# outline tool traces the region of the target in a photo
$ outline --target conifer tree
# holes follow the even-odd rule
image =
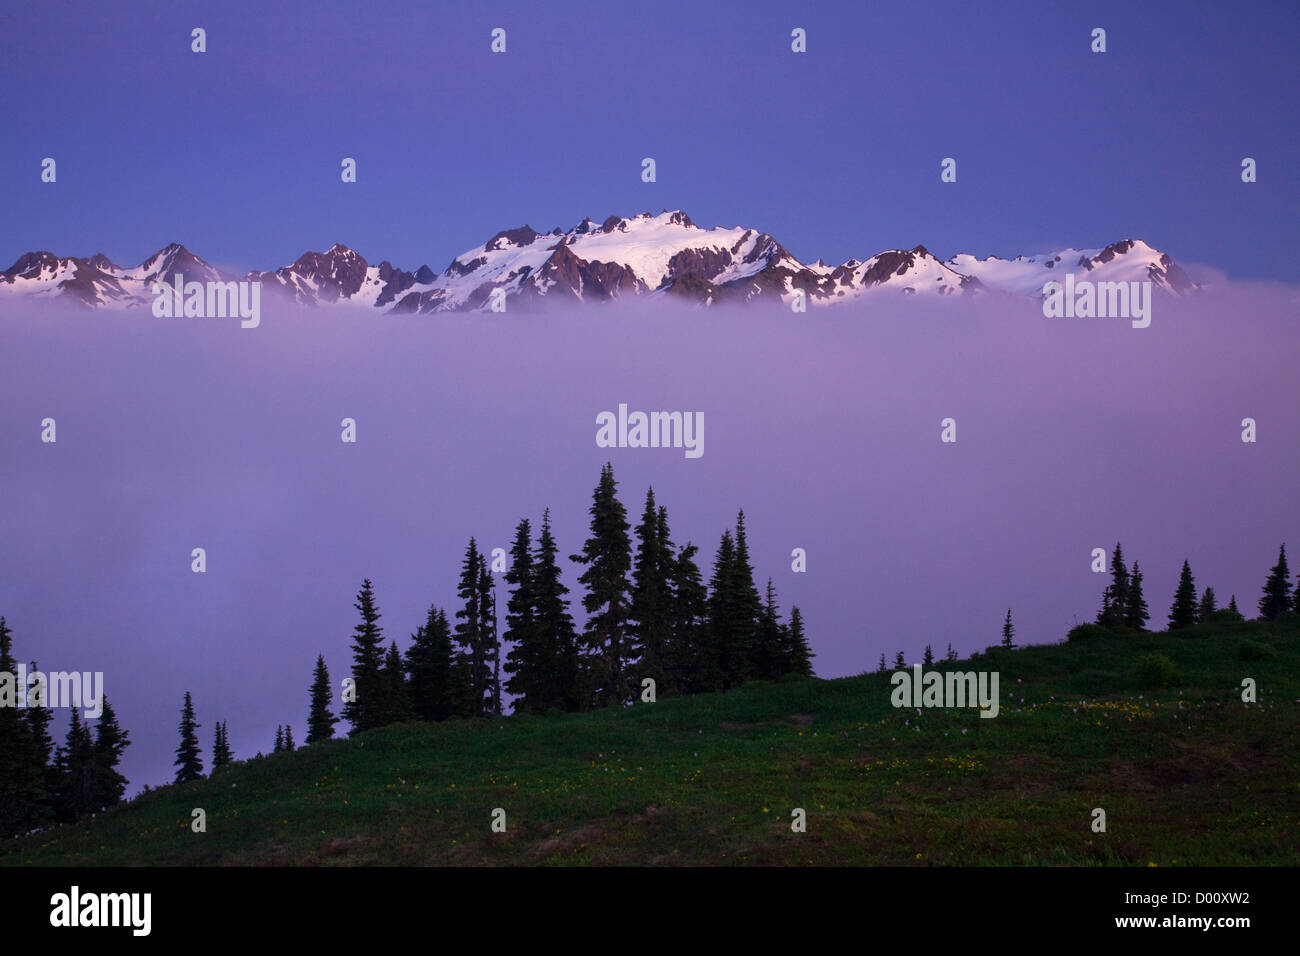
[[[894,664],[895,668],[906,668],[905,653],[901,650],[897,652]]]
[[[35,683],[28,694],[28,705],[22,712],[29,730],[32,750],[32,767],[38,769],[38,782],[30,797],[32,811],[28,824],[41,825],[49,822],[57,816],[58,806],[59,778],[53,763],[55,744],[49,729],[53,714],[46,704],[44,683]],[[29,668],[31,674],[39,673],[38,662],[32,661]],[[0,782],[0,799],[3,799],[4,785]],[[5,745],[0,741],[0,751]],[[0,810],[0,820],[4,812]],[[0,836],[4,829],[0,827]]]
[[[329,674],[323,655],[318,654],[310,690],[310,699],[308,729],[306,744],[310,745],[333,737],[334,727],[338,719],[331,713],[332,693]]]
[[[469,717],[481,716],[485,713],[484,701],[490,682],[490,673],[485,652],[486,642],[482,631],[486,613],[482,606],[481,575],[483,563],[475,538],[471,537],[463,560],[457,595],[463,603],[455,615],[458,622],[455,626],[455,683],[456,711],[459,715]]]
[[[69,728],[64,747],[59,751],[58,764],[61,778],[60,799],[63,821],[68,822],[80,819],[97,809],[95,802],[95,769],[94,744],[90,728],[82,719],[79,710],[74,707],[71,712]]]
[[[431,604],[424,624],[418,629],[407,652],[406,665],[410,703],[413,716],[422,721],[442,721],[453,715],[455,710],[452,692],[452,661],[453,655],[451,629],[445,611]]]
[[[1014,648],[1016,646],[1013,642],[1014,632],[1014,627],[1012,622],[1011,609],[1008,608],[1004,623],[1002,629],[1002,637],[1001,646],[1008,649]]]
[[[1169,629],[1172,630],[1190,627],[1196,623],[1197,601],[1194,580],[1188,561],[1185,559],[1169,617]]]
[[[927,643],[924,650],[923,661],[923,666],[928,668],[933,665],[934,661],[933,651],[931,645]]]
[[[17,663],[12,651],[12,632],[4,618],[0,616],[0,836],[8,836],[23,832],[39,819],[45,792],[45,765],[38,764],[40,744],[33,735],[32,727],[17,707],[20,689],[17,678]]]
[[[354,606],[361,615],[361,622],[354,627],[352,676],[354,680],[355,700],[345,700],[342,708],[343,718],[351,723],[350,736],[378,726],[384,710],[384,689],[382,685],[381,674],[383,660],[382,627],[377,623],[381,616],[375,602],[373,585],[369,579],[365,579]]]
[[[1235,593],[1231,595],[1229,608],[1227,608],[1240,618],[1244,617],[1240,613],[1235,598]]]
[[[1203,622],[1208,621],[1210,617],[1217,609],[1217,603],[1215,594],[1212,587],[1206,587],[1203,593],[1197,612],[1198,621]]]
[[[882,651],[878,669],[878,673],[883,674],[887,672],[886,654]]]
[[[1103,625],[1113,629],[1121,629],[1125,626],[1124,613],[1129,599],[1130,579],[1123,556],[1121,543],[1117,541],[1112,558],[1112,580],[1108,590],[1108,601],[1104,602],[1108,605],[1109,614]]]
[[[411,713],[405,673],[405,664],[394,640],[387,653],[381,671],[383,690],[383,700],[385,708],[382,720],[382,725],[405,721],[411,719]]]
[[[284,749],[284,738],[282,725],[277,725],[274,741],[273,749],[273,753],[281,753]]]
[[[950,663],[958,661],[958,654],[949,642],[945,660]]]
[[[763,652],[760,645],[759,630],[762,621],[763,605],[754,581],[753,570],[749,554],[743,508],[738,512],[735,536],[734,591],[737,604],[737,617],[735,623],[735,646],[739,649],[735,662],[740,670],[732,675],[735,684],[739,684],[753,676],[763,667]]]
[[[191,694],[186,691],[179,730],[181,741],[177,749],[174,764],[177,768],[175,783],[183,783],[200,778],[203,771],[197,734],[197,730],[200,726],[196,720]]]
[[[1129,581],[1126,601],[1123,611],[1123,624],[1128,629],[1141,632],[1145,630],[1150,616],[1148,606],[1144,597],[1142,584],[1143,576],[1140,570],[1139,562],[1134,561],[1131,577]]]
[[[708,658],[708,619],[709,613],[708,592],[695,558],[699,548],[689,542],[680,549],[671,563],[670,583],[672,624],[672,636],[669,644],[666,666],[666,695],[680,695],[698,692],[710,686],[710,675],[705,669]],[[672,546],[668,538],[666,512],[660,508],[661,537],[664,541],[663,552],[671,554]]]
[[[617,486],[611,464],[607,463],[602,470],[590,510],[590,534],[580,554],[570,556],[570,560],[587,567],[579,579],[586,589],[582,605],[590,617],[581,636],[583,679],[588,706],[608,706],[625,702],[629,696],[626,681],[630,603],[629,573],[632,559],[626,510],[617,497]]]
[[[641,522],[635,529],[638,544],[634,561],[630,611],[631,618],[628,659],[636,662],[630,685],[634,695],[643,677],[650,677],[665,691],[673,681],[670,672],[671,643],[674,627],[674,610],[672,596],[673,555],[671,542],[668,537],[666,512],[656,506],[652,487],[647,494]]]
[[[787,672],[788,659],[793,656],[792,649],[787,647],[788,630],[783,627],[780,621],[773,582],[769,577],[765,593],[765,602],[761,608],[758,627],[749,657],[750,676],[756,679],[774,680]]]
[[[481,655],[484,678],[482,693],[482,712],[487,715],[500,715],[501,707],[500,672],[500,645],[498,631],[495,588],[485,555],[481,554],[479,562],[479,594]]]
[[[517,525],[510,555],[510,564],[505,576],[509,589],[504,640],[511,645],[504,667],[507,676],[506,689],[514,698],[513,708],[515,713],[539,713],[548,706],[545,691],[549,677],[547,673],[548,651],[537,629],[536,614],[535,574],[530,520],[523,518]]]
[[[791,652],[788,663],[788,672],[811,677],[814,673],[811,661],[814,655],[811,651],[804,632],[804,623],[801,609],[796,605],[791,608],[790,620],[788,627]]]
[[[126,787],[126,780],[117,769],[125,749],[130,744],[129,735],[120,725],[107,697],[103,697],[101,713],[97,722],[92,752],[92,803],[96,809],[104,809],[115,805],[121,801]]]
[[[230,765],[233,761],[233,754],[230,748],[228,738],[228,727],[227,722],[221,721],[216,724],[216,739],[214,743],[213,758],[213,770]]]
[[[587,705],[581,682],[578,639],[569,607],[568,589],[561,581],[561,571],[558,564],[558,548],[552,532],[548,508],[544,513],[533,564],[534,620],[538,658],[537,673],[538,695],[536,712],[552,709],[572,712]]]
[[[286,725],[284,737],[284,750],[287,752],[291,752],[295,750],[295,746],[292,729],[291,725]]]
[[[1291,604],[1290,585],[1290,577],[1284,543],[1280,549],[1278,561],[1271,571],[1265,585],[1258,605],[1261,617],[1267,620],[1273,620],[1289,609]]]
[[[706,644],[699,662],[699,674],[706,682],[701,689],[707,691],[725,690],[733,686],[744,670],[742,639],[737,633],[736,622],[740,614],[736,583],[734,538],[729,528],[723,531],[715,556],[713,570],[708,589],[708,619]]]

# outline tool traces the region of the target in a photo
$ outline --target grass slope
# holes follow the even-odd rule
[[[92,820],[0,844],[0,865],[704,864],[951,864],[1292,865],[1300,855],[1300,761],[1296,745],[1300,708],[1300,629],[1291,621],[1201,627],[1173,635],[1105,636],[1086,641],[978,654],[954,668],[999,671],[1002,710],[996,719],[980,719],[976,710],[892,708],[887,675],[756,684],[735,691],[586,714],[397,726],[234,765],[210,779],[153,790]],[[1163,653],[1177,665],[1179,684],[1152,692],[1139,688],[1136,661],[1150,651]],[[1242,678],[1258,681],[1258,705],[1241,702]],[[791,832],[791,809],[806,809],[807,833]],[[206,810],[207,833],[191,832],[191,810]],[[504,835],[489,828],[494,807],[508,814]],[[1095,806],[1107,813],[1107,833],[1090,829]]]

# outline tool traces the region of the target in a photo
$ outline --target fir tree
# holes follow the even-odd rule
[[[670,582],[672,617],[672,632],[666,665],[666,694],[673,695],[696,693],[711,686],[710,681],[718,679],[706,670],[708,642],[709,611],[708,592],[695,558],[699,548],[689,541],[678,552],[671,564]],[[664,551],[669,554],[673,548],[668,540],[666,512],[660,508],[661,538],[665,540]]]
[[[96,809],[104,809],[115,805],[121,801],[126,787],[126,780],[117,769],[124,751],[130,743],[129,735],[120,725],[106,695],[102,701],[100,717],[97,722],[92,752],[92,803]]]
[[[894,666],[901,669],[906,667],[904,651],[899,650],[896,655]]]
[[[883,674],[887,672],[886,654],[882,651],[878,669],[878,673]]]
[[[762,603],[754,581],[752,565],[750,560],[743,508],[738,512],[735,537],[734,585],[737,604],[736,635],[736,644],[738,648],[737,663],[741,669],[739,673],[733,675],[734,682],[738,684],[754,675],[762,665],[763,652],[759,643],[758,631],[762,617]]]
[[[699,662],[699,674],[706,682],[700,689],[707,691],[724,690],[735,685],[738,677],[744,670],[742,638],[737,634],[736,622],[740,614],[736,585],[734,538],[730,529],[725,529],[715,554],[712,576],[709,583],[707,637]]]
[[[34,825],[44,824],[54,820],[58,813],[57,798],[59,790],[59,779],[53,764],[55,745],[49,728],[52,718],[52,711],[46,705],[44,684],[39,682],[33,685],[28,695],[28,705],[22,712],[28,726],[32,750],[32,767],[38,769],[37,779],[38,785],[30,797],[32,810],[28,823]],[[39,665],[34,660],[30,665],[29,672],[35,674],[39,672]],[[4,786],[0,783],[0,794],[4,794]],[[0,811],[0,820],[4,812]]]
[[[79,709],[73,708],[70,717],[69,728],[64,747],[60,750],[57,762],[61,776],[60,801],[63,821],[69,822],[81,819],[97,809],[95,797],[95,763],[94,744],[90,728],[82,721]]]
[[[517,525],[505,579],[509,587],[504,641],[511,645],[504,667],[507,676],[506,689],[514,698],[513,709],[515,713],[539,713],[547,707],[546,696],[548,651],[537,629],[536,614],[535,574],[530,520],[523,518]]]
[[[558,547],[552,532],[548,508],[544,513],[533,562],[534,622],[539,659],[538,672],[538,712],[553,709],[572,712],[585,706],[585,698],[581,688],[578,640],[569,607],[568,588],[562,582],[558,559]]]
[[[958,661],[958,654],[949,642],[945,660],[950,663]]]
[[[1217,610],[1216,596],[1212,587],[1206,587],[1203,593],[1197,612],[1198,621],[1205,622],[1209,620],[1211,615]]]
[[[174,764],[177,768],[175,783],[183,783],[201,778],[203,770],[197,733],[197,729],[201,726],[196,722],[191,693],[186,691],[179,730],[181,741],[177,749]]]
[[[273,749],[273,753],[281,753],[284,749],[284,737],[282,725],[277,725],[274,741]]]
[[[669,664],[670,650],[674,627],[674,612],[671,581],[674,559],[671,542],[668,537],[666,512],[656,506],[652,487],[647,494],[641,522],[635,529],[638,544],[634,562],[630,610],[631,620],[628,659],[636,662],[631,682],[631,690],[634,695],[644,677],[652,678],[666,692],[672,681]]]
[[[1123,556],[1121,543],[1117,542],[1112,559],[1112,580],[1108,590],[1108,616],[1103,625],[1113,629],[1121,629],[1125,626],[1124,612],[1129,600],[1130,579]]]
[[[1014,634],[1014,627],[1012,622],[1011,609],[1008,609],[1002,629],[1002,637],[1001,646],[1008,649],[1014,648],[1016,646],[1013,642]]]
[[[1284,543],[1280,549],[1278,561],[1270,573],[1265,585],[1258,605],[1261,617],[1267,620],[1273,620],[1289,609],[1291,604],[1290,585],[1290,577]]]
[[[1123,624],[1128,629],[1141,632],[1145,630],[1150,616],[1148,606],[1145,600],[1142,586],[1143,576],[1140,570],[1139,563],[1135,561],[1133,565],[1131,577],[1129,582],[1126,602],[1123,611]]]
[[[394,640],[387,653],[381,672],[381,679],[385,709],[382,720],[382,725],[405,721],[411,718],[408,689],[406,682],[405,664]]]
[[[33,734],[32,726],[17,708],[18,698],[17,663],[12,651],[12,633],[4,618],[0,616],[0,836],[10,836],[25,831],[42,816],[42,805],[47,799],[45,784],[46,773],[44,765],[39,763],[40,743]]]
[[[788,672],[805,676],[814,676],[811,660],[815,656],[811,650],[804,633],[804,625],[802,613],[799,607],[795,604],[791,609],[790,619],[788,627],[789,635],[789,644],[791,651],[788,661]]]
[[[924,650],[923,661],[923,666],[928,668],[933,665],[934,661],[933,651],[931,645],[927,643]]]
[[[1229,610],[1238,616],[1238,618],[1243,618],[1239,611],[1235,598],[1235,593],[1232,594],[1230,599]]]
[[[1196,623],[1197,601],[1194,580],[1188,561],[1185,560],[1169,616],[1169,629],[1172,630],[1190,627]]]
[[[213,770],[230,765],[233,761],[233,755],[229,745],[228,736],[228,727],[225,721],[216,723],[216,739],[214,743],[213,758]]]
[[[414,718],[425,721],[439,721],[447,719],[455,712],[452,697],[452,645],[451,630],[445,611],[431,604],[424,624],[418,629],[407,652],[406,665],[411,710]]]
[[[483,625],[488,613],[483,607],[481,580],[484,561],[472,536],[463,559],[457,595],[463,603],[455,615],[458,622],[455,627],[455,682],[456,712],[463,717],[483,716],[490,682],[490,671],[486,654],[487,642],[483,633]]]
[[[787,672],[787,658],[792,655],[786,646],[787,636],[780,622],[774,586],[770,577],[766,585],[765,602],[761,607],[758,627],[749,657],[750,676],[756,679],[775,679]]]
[[[384,711],[384,689],[382,685],[381,674],[383,660],[382,629],[377,623],[381,616],[375,603],[373,585],[369,579],[365,579],[354,606],[361,615],[361,622],[354,627],[353,658],[354,699],[345,699],[342,710],[343,718],[351,723],[350,736],[378,727]]]
[[[481,655],[484,678],[482,694],[482,713],[499,717],[501,710],[500,668],[500,646],[497,620],[495,587],[485,556],[480,554],[479,585],[479,606],[481,614],[479,632],[482,645]]]
[[[291,725],[286,725],[285,729],[283,749],[287,752],[291,752],[296,749]]]
[[[310,698],[308,728],[306,744],[310,745],[333,737],[334,727],[338,719],[331,713],[332,691],[329,674],[323,654],[318,654],[310,690]]]
[[[625,507],[617,498],[617,486],[611,465],[607,463],[602,470],[590,510],[590,534],[580,554],[570,556],[570,560],[587,567],[579,579],[586,589],[582,604],[589,617],[581,639],[586,700],[592,706],[605,706],[624,703],[628,698],[626,676],[630,606],[630,583],[628,577],[632,561]]]

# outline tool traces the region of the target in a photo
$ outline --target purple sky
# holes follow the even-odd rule
[[[1213,263],[1233,277],[1300,281],[1293,240],[1300,201],[1300,124],[1294,122],[1300,3],[1264,0],[1242,7],[1219,0],[1103,0],[1092,2],[930,0],[923,5],[852,0],[657,0],[653,3],[393,0],[230,0],[216,5],[137,0],[129,5],[49,0],[0,7],[0,89],[6,91],[0,173],[0,270],[33,249],[83,256],[101,252],[128,266],[175,240],[219,267],[273,269],[339,242],[412,271],[424,262],[436,269],[505,228],[569,229],[582,219],[682,208],[702,225],[765,229],[802,260],[842,261],[923,243],[943,259],[960,252],[1014,256],[1142,237],[1183,264]],[[946,156],[958,160],[958,182],[941,184],[939,163]],[[507,54],[490,54],[489,31],[507,28]],[[358,160],[358,183],[340,183],[341,158]],[[208,30],[208,53],[190,52],[190,30]],[[39,181],[43,157],[58,161],[58,183]],[[790,31],[807,29],[808,53],[790,52]],[[641,159],[657,159],[658,182],[640,182]],[[1258,183],[1240,182],[1240,162],[1257,159]],[[1094,27],[1107,29],[1107,53],[1089,50]]]
[[[14,630],[17,656],[52,669],[98,670],[133,741],[124,765],[133,787],[169,781],[182,693],[193,690],[206,762],[214,720],[227,719],[237,757],[269,750],[276,724],[291,723],[302,740],[312,662],[323,651],[336,681],[347,674],[355,594],[364,576],[374,580],[387,634],[404,648],[430,602],[451,606],[459,561],[471,533],[486,547],[507,546],[516,521],[550,506],[563,555],[580,549],[600,464],[612,459],[625,506],[636,516],[649,483],[668,510],[675,541],[699,544],[707,577],[719,535],[745,507],[759,581],[774,578],[783,608],[802,606],[821,677],[855,675],[902,648],[913,660],[927,642],[966,653],[996,642],[1009,605],[1022,642],[1059,641],[1073,622],[1095,616],[1104,580],[1088,571],[1090,549],[1123,540],[1127,556],[1141,560],[1154,621],[1163,624],[1183,557],[1225,603],[1231,592],[1249,614],[1282,540],[1300,543],[1297,293],[1292,289],[1226,286],[1180,304],[1160,296],[1150,329],[1132,330],[1124,319],[1047,320],[1033,303],[896,301],[809,314],[608,309],[541,316],[400,316],[264,310],[260,329],[240,329],[237,322],[98,313],[6,315],[0,394],[0,609]],[[680,450],[598,449],[594,416],[623,402],[633,409],[705,412],[705,455],[689,461]],[[958,444],[940,444],[939,421],[957,418]],[[339,441],[342,417],[358,420],[357,445]],[[1240,420],[1258,419],[1258,444],[1240,442]],[[207,548],[208,573],[190,573],[190,550]],[[40,443],[39,422],[57,419],[58,444]],[[807,548],[808,573],[791,573],[790,550]]]

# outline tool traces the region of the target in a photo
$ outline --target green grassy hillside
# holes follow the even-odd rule
[[[0,845],[3,865],[706,864],[950,864],[1292,865],[1300,856],[1300,630],[1292,621],[1204,627],[1171,635],[1116,636],[978,655],[951,667],[1000,672],[1001,713],[983,720],[976,710],[892,708],[888,676],[753,684],[736,691],[586,714],[399,726],[234,765],[211,779],[157,789],[92,820]],[[1175,663],[1174,683],[1153,690],[1139,677],[1139,659],[1157,651]],[[1241,702],[1242,678],[1258,681],[1258,704]],[[791,809],[806,809],[807,833],[791,832]],[[206,810],[207,833],[191,832],[191,811]],[[1092,832],[1092,809],[1106,810],[1107,833]],[[493,809],[506,810],[506,833],[491,832]]]

